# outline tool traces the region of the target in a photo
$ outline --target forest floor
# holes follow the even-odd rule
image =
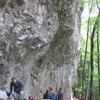
[[[80,100],[78,98],[74,97],[73,96],[73,100]]]

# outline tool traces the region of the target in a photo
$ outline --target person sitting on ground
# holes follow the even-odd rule
[[[31,96],[29,96],[29,100],[33,100],[35,99]]]
[[[58,100],[63,100],[63,97],[62,88],[59,88],[58,93]]]
[[[52,89],[54,88],[50,87],[48,89],[49,93],[48,91],[48,99],[53,100],[58,100],[57,95],[57,93]]]
[[[13,87],[14,89],[14,100],[23,100],[23,96],[24,98],[23,94],[24,92],[23,91],[24,87],[23,82],[15,77],[13,77],[11,78],[10,89],[10,98],[12,95]]]
[[[48,99],[48,93],[49,91],[47,89],[45,94],[44,92],[43,99]]]
[[[2,91],[6,93],[8,97],[9,95],[10,97],[10,91],[9,91],[5,88],[4,87]],[[14,95],[14,93],[11,94]]]

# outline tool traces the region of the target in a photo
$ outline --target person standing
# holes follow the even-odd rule
[[[23,91],[24,87],[23,82],[15,77],[13,77],[11,78],[10,89],[10,96],[12,96],[12,92],[14,88],[14,100],[25,100],[23,99],[24,95],[23,97],[24,92]]]
[[[59,88],[58,93],[58,100],[63,100],[63,97],[62,88]]]
[[[45,94],[44,92],[43,99],[48,99],[48,91],[47,89]]]

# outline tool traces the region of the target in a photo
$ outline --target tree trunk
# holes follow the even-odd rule
[[[89,13],[88,21],[87,26],[87,36],[85,49],[85,54],[83,63],[83,67],[82,78],[82,91],[84,92],[84,87],[85,75],[85,67],[87,54],[88,41],[89,35],[89,31],[90,19],[90,15],[92,10],[93,2],[92,2]],[[84,94],[85,93],[83,93],[83,94]]]
[[[98,20],[97,27],[97,54],[98,52],[97,58],[98,70],[98,79],[99,91],[99,96],[100,94],[100,77],[99,79],[100,75],[100,62],[99,51],[100,53],[99,48],[100,50],[99,45],[99,36],[100,38],[99,33],[100,25],[99,27],[99,22]],[[100,19],[100,18],[99,17],[99,19]]]
[[[93,64],[94,60],[93,54],[94,50],[94,36],[96,29],[96,25],[97,25],[100,14],[100,11],[99,13],[94,26],[93,29],[91,36],[91,45],[90,50],[91,48],[90,59],[90,64],[91,68],[90,81],[90,93],[89,100],[92,100],[93,98],[93,78],[94,66],[94,62]]]

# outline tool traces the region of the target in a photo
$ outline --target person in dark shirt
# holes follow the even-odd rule
[[[59,88],[58,93],[58,100],[63,100],[63,97],[62,88]]]
[[[17,79],[16,77],[12,77],[11,79],[12,81],[10,85],[10,94],[12,94],[13,88],[14,90],[14,100],[23,100],[23,95],[24,91],[23,93],[24,86],[22,81]],[[13,95],[9,95],[11,96]]]
[[[47,89],[45,94],[44,92],[43,99],[48,99],[48,91]]]

